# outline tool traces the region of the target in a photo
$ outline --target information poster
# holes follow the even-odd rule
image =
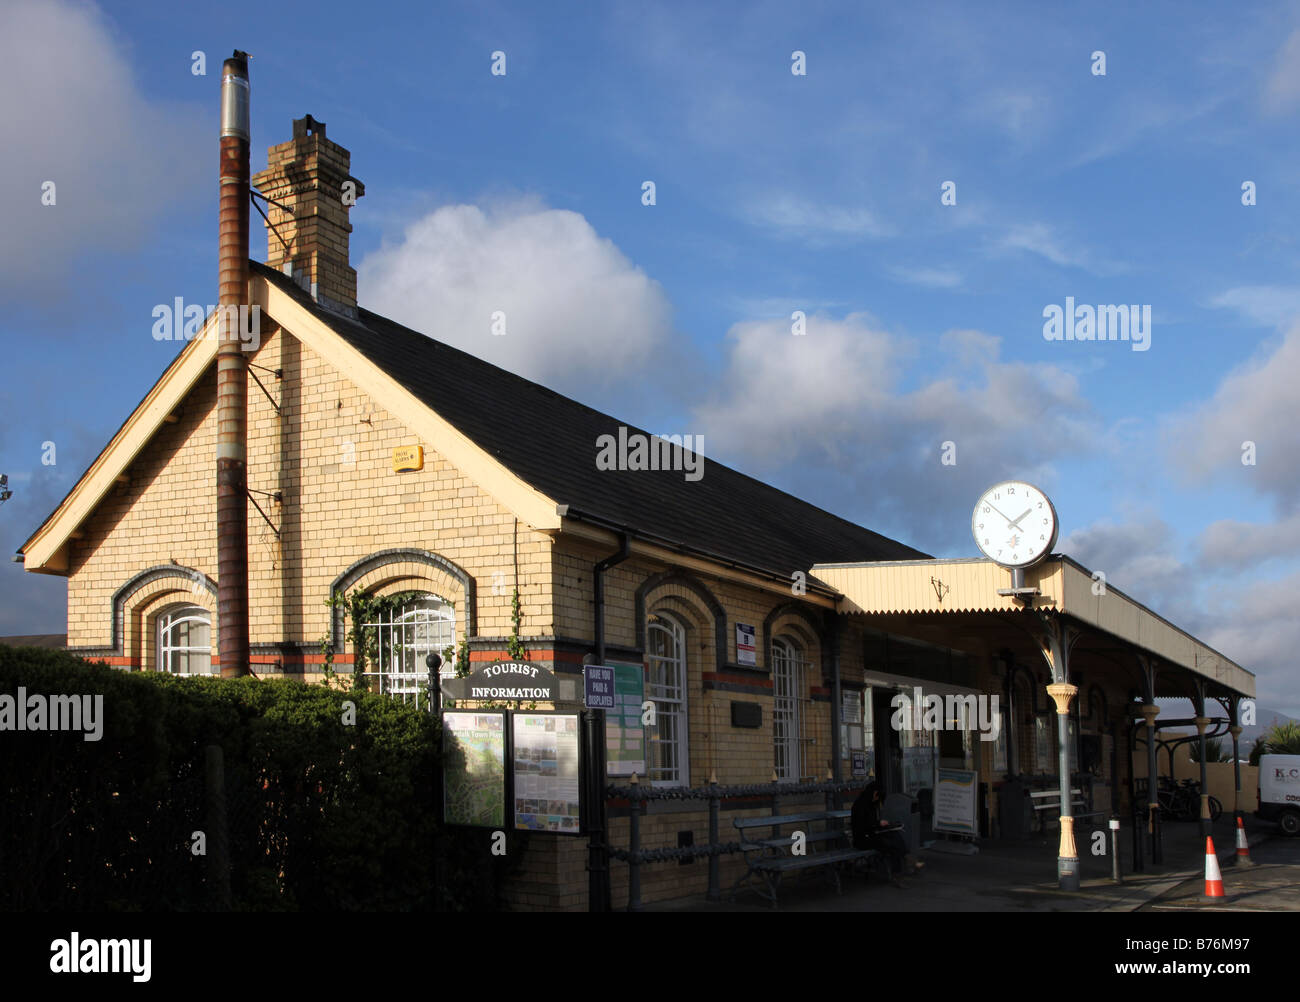
[[[744,666],[757,666],[755,639],[755,629],[753,625],[736,623],[736,639],[737,663]]]
[[[606,767],[608,776],[628,776],[635,774],[643,778],[646,773],[644,728],[642,722],[643,705],[645,698],[644,672],[640,664],[612,664],[615,675],[615,707],[606,711]]]
[[[939,768],[936,772],[936,780],[934,803],[934,830],[971,835],[975,834],[976,808],[976,771]]]
[[[444,766],[444,821],[450,824],[499,828],[504,827],[506,818],[505,715],[499,712],[448,711],[442,713]]]
[[[513,769],[514,827],[518,829],[576,834],[580,833],[579,716],[573,714],[515,712],[513,716]]]

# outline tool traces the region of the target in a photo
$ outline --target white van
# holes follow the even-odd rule
[[[1262,819],[1278,822],[1284,833],[1293,836],[1300,835],[1300,755],[1262,755],[1259,761],[1259,807],[1256,813]]]

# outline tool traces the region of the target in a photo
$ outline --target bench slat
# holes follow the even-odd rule
[[[783,871],[823,865],[876,855],[876,850],[854,850],[848,849],[804,856],[778,856],[766,857],[753,861],[752,868],[756,870],[776,870]]]
[[[829,817],[827,812],[759,817],[737,818],[733,819],[733,825],[738,829],[742,830],[755,827],[770,827],[787,824],[802,823],[810,823],[827,820],[835,820],[833,815],[840,812],[829,812],[833,816]]]

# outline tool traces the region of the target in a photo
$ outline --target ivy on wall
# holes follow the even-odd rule
[[[347,628],[344,639],[353,646],[354,656],[352,676],[350,682],[334,670],[334,653],[332,639],[328,634],[321,639],[321,651],[325,659],[324,671],[326,687],[358,690],[367,688],[364,677],[366,665],[379,662],[379,645],[378,630],[374,623],[391,619],[408,603],[422,596],[424,592],[411,590],[380,596],[358,589],[348,595],[338,594],[326,600],[325,604],[332,609],[341,608]],[[398,642],[393,653],[400,655],[401,646]]]

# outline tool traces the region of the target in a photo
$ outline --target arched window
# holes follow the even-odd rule
[[[779,782],[797,782],[804,774],[803,747],[803,725],[805,693],[805,662],[800,648],[788,638],[775,638],[772,643],[771,663],[774,700],[773,711],[774,769]]]
[[[455,607],[435,595],[425,594],[389,611],[382,613],[372,622],[364,624],[368,631],[374,629],[377,643],[374,663],[368,664],[364,676],[373,688],[409,701],[418,699],[421,688],[427,685],[428,675],[425,659],[429,653],[438,653],[444,659],[439,671],[442,677],[455,677]],[[447,656],[447,647],[452,648],[452,656]]]
[[[655,725],[647,730],[647,768],[650,781],[658,785],[689,785],[690,778],[688,754],[687,674],[685,628],[673,618],[662,614],[652,614],[647,617],[646,643],[649,672],[649,697],[655,704]]]
[[[176,605],[163,610],[157,619],[157,670],[176,674],[195,675],[213,674],[211,652],[211,618],[206,609],[191,605]]]

